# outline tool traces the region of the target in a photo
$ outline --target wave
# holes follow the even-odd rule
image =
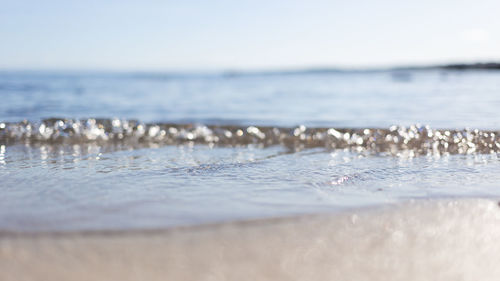
[[[393,155],[453,154],[496,153],[500,152],[500,144],[499,131],[492,131],[473,129],[456,130],[452,129],[432,129],[428,126],[416,125],[408,126],[393,126],[386,128],[308,128],[304,126],[290,127],[219,125],[167,123],[154,123],[148,124],[133,120],[111,119],[67,119],[52,118],[34,122],[25,121],[19,122],[0,122],[0,145],[29,144],[75,144],[94,143],[103,144],[118,143],[126,145],[149,144],[175,145],[190,143],[225,146],[239,146],[255,144],[261,146],[282,145],[292,149],[319,147],[330,149],[348,149],[359,152],[378,153],[387,153]]]

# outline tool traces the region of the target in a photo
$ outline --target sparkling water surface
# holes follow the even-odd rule
[[[210,143],[182,142],[173,144],[158,142],[134,144],[119,142],[36,142],[23,140],[9,141],[0,144],[0,231],[56,231],[124,229],[146,229],[323,212],[395,203],[417,198],[499,197],[500,193],[500,165],[497,150],[487,151],[465,150],[457,154],[440,151],[419,154],[399,153],[383,153],[373,150],[347,148],[270,145],[248,142],[224,145]],[[24,119],[35,122],[47,117],[76,118],[96,117],[137,119],[149,123],[159,122],[219,124],[232,125],[246,129],[248,125],[327,127],[346,128],[389,128],[392,124],[405,125],[419,123],[446,129],[478,128],[496,132],[500,127],[500,72],[461,72],[427,71],[351,73],[313,73],[286,75],[140,75],[97,73],[90,74],[0,73],[0,123],[18,122]]]

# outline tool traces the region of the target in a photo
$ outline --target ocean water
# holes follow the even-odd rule
[[[336,211],[397,203],[412,199],[474,197],[500,197],[500,136],[500,71],[401,70],[395,71],[274,73],[181,74],[169,73],[112,73],[0,72],[0,231],[54,231],[132,229],[149,229]]]

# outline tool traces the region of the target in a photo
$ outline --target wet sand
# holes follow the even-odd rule
[[[6,281],[37,280],[177,280],[386,280],[498,280],[500,273],[500,208],[497,201],[484,199],[461,199],[457,200],[430,200],[409,202],[395,206],[373,209],[353,210],[338,214],[305,216],[292,218],[272,219],[150,231],[57,233],[24,234],[2,233],[0,237],[0,280]]]

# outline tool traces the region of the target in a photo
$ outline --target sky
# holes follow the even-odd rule
[[[426,0],[412,1],[390,0],[367,1],[357,0],[346,1],[242,0],[129,1],[99,0],[76,1],[62,0],[0,0],[0,69],[145,70],[211,70],[288,69],[326,67],[361,68],[485,61],[500,61],[500,0],[461,1],[457,0]]]

